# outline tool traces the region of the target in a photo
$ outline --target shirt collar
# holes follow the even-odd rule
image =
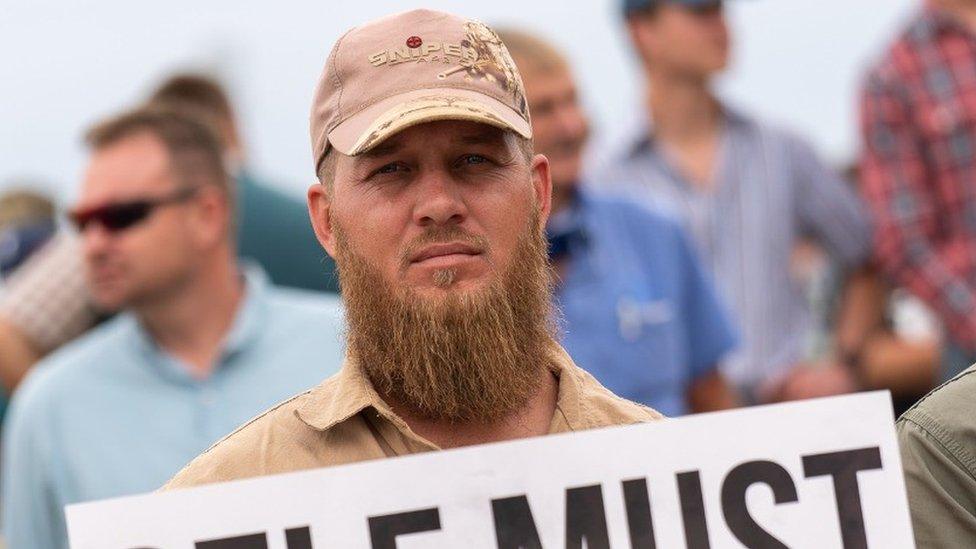
[[[653,124],[649,117],[643,116],[636,124],[629,137],[625,142],[627,144],[624,150],[626,159],[631,160],[647,152],[655,146],[655,133]],[[750,124],[750,119],[739,109],[717,99],[725,124],[729,127],[740,127]]]
[[[268,316],[268,295],[270,284],[267,274],[255,263],[248,262],[242,265],[242,272],[245,282],[245,291],[243,299],[230,330],[225,339],[223,353],[225,357],[236,354],[244,350],[260,336],[267,321]]]
[[[347,354],[340,372],[310,391],[305,402],[296,409],[297,417],[311,428],[320,431],[326,431],[339,424],[348,420],[368,408],[372,408],[404,434],[420,439],[409,427],[403,419],[396,415],[380,397],[356,360]],[[559,384],[556,415],[564,421],[553,420],[554,431],[569,430],[573,431],[602,426],[595,423],[588,413],[582,397],[587,381],[585,374],[579,369],[561,346],[553,341],[550,351],[549,368],[558,378]]]
[[[568,205],[561,211],[551,215],[546,226],[546,235],[548,243],[548,254],[551,261],[562,259],[573,255],[588,244],[588,233],[584,216],[588,208],[588,200],[584,195],[580,185],[576,184],[573,188]]]
[[[296,409],[296,414],[307,426],[320,431],[325,431],[366,409],[371,406],[385,416],[394,414],[380,397],[358,362],[347,353],[339,372],[310,391],[306,402]],[[389,414],[383,414],[384,410]]]

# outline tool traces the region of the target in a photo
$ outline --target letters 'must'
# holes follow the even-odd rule
[[[783,549],[787,546],[759,525],[750,514],[746,504],[746,492],[753,484],[765,484],[771,489],[775,504],[798,502],[798,492],[790,473],[782,466],[767,459],[738,464],[724,478],[721,489],[721,509],[730,531],[744,546]],[[803,471],[807,478],[831,476],[844,549],[867,549],[867,539],[857,475],[861,471],[883,468],[879,447],[857,449],[802,456]],[[569,488],[565,492],[565,549],[611,549],[605,505],[601,484]],[[490,500],[497,549],[543,549],[526,494]],[[367,521],[372,549],[397,549],[397,536],[441,530],[439,508],[430,508],[369,517]],[[710,544],[700,472],[692,469],[676,475],[686,545],[690,549],[709,549]],[[631,549],[656,549],[649,493],[646,478],[623,480],[622,485]],[[260,532],[195,542],[194,549],[268,549],[266,533]],[[285,529],[286,549],[313,549],[309,526]]]

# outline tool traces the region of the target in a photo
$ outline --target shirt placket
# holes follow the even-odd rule
[[[195,432],[202,447],[206,447],[224,433],[217,433],[218,417],[218,396],[219,374],[215,371],[212,375],[203,380],[197,381],[195,389],[195,405],[196,427]]]
[[[191,373],[192,367],[180,360],[161,352],[156,359],[167,373],[168,378],[172,376],[186,394],[185,400],[190,407],[192,425],[190,427],[195,445],[200,448],[206,448],[219,437],[228,433],[221,432],[221,425],[219,413],[219,388],[222,382],[223,358],[218,362],[211,373],[206,377],[202,379],[194,377]]]

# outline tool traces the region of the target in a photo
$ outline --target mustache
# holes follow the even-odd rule
[[[96,252],[83,255],[83,264],[88,268],[107,268],[105,267],[117,268],[123,265],[123,261],[113,253],[109,252]]]
[[[411,258],[415,256],[423,247],[435,244],[459,242],[474,248],[477,252],[483,254],[490,260],[490,246],[488,241],[485,237],[472,234],[456,225],[449,226],[428,227],[423,233],[412,240],[398,255],[398,262],[402,270],[409,267]]]

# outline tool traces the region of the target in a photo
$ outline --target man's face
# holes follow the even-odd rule
[[[589,131],[589,125],[578,99],[576,86],[568,68],[556,68],[545,71],[528,69],[521,72],[532,117],[533,136],[536,152],[545,155],[549,161],[554,191],[567,190],[576,184],[580,173],[583,150]]]
[[[522,408],[534,394],[547,367],[547,354],[552,341],[549,274],[542,231],[550,209],[548,162],[540,155],[528,162],[510,135],[480,123],[435,121],[403,131],[362,157],[337,157],[332,193],[319,184],[309,190],[310,215],[320,241],[337,262],[346,310],[350,356],[355,356],[382,396],[427,418],[452,421],[495,421]]]
[[[111,310],[151,304],[155,300],[162,299],[190,275],[198,261],[202,246],[199,218],[192,212],[194,200],[172,201],[151,209],[145,218],[126,228],[111,230],[98,220],[89,222],[82,233],[83,250],[89,287],[95,302],[102,307]],[[109,206],[174,196],[182,187],[171,172],[169,155],[163,144],[153,135],[144,132],[134,134],[93,153],[85,176],[80,199],[73,212],[93,211]]]
[[[976,0],[930,0],[932,5],[941,9],[971,9],[976,7]]]
[[[675,73],[697,78],[706,78],[724,69],[729,62],[730,38],[721,2],[699,7],[684,6],[678,3],[664,2],[650,13],[631,16],[628,20],[632,37],[644,60],[652,66]]]
[[[484,124],[456,121],[424,123],[394,135],[372,150],[356,157],[338,155],[331,198],[317,185],[310,190],[310,207],[316,230],[330,255],[337,256],[333,226],[339,227],[352,249],[390,285],[432,298],[443,297],[445,292],[465,292],[483,289],[508,268],[533,212],[537,212],[540,224],[544,224],[549,214],[550,186],[547,160],[539,155],[530,161],[525,159],[511,134]]]

